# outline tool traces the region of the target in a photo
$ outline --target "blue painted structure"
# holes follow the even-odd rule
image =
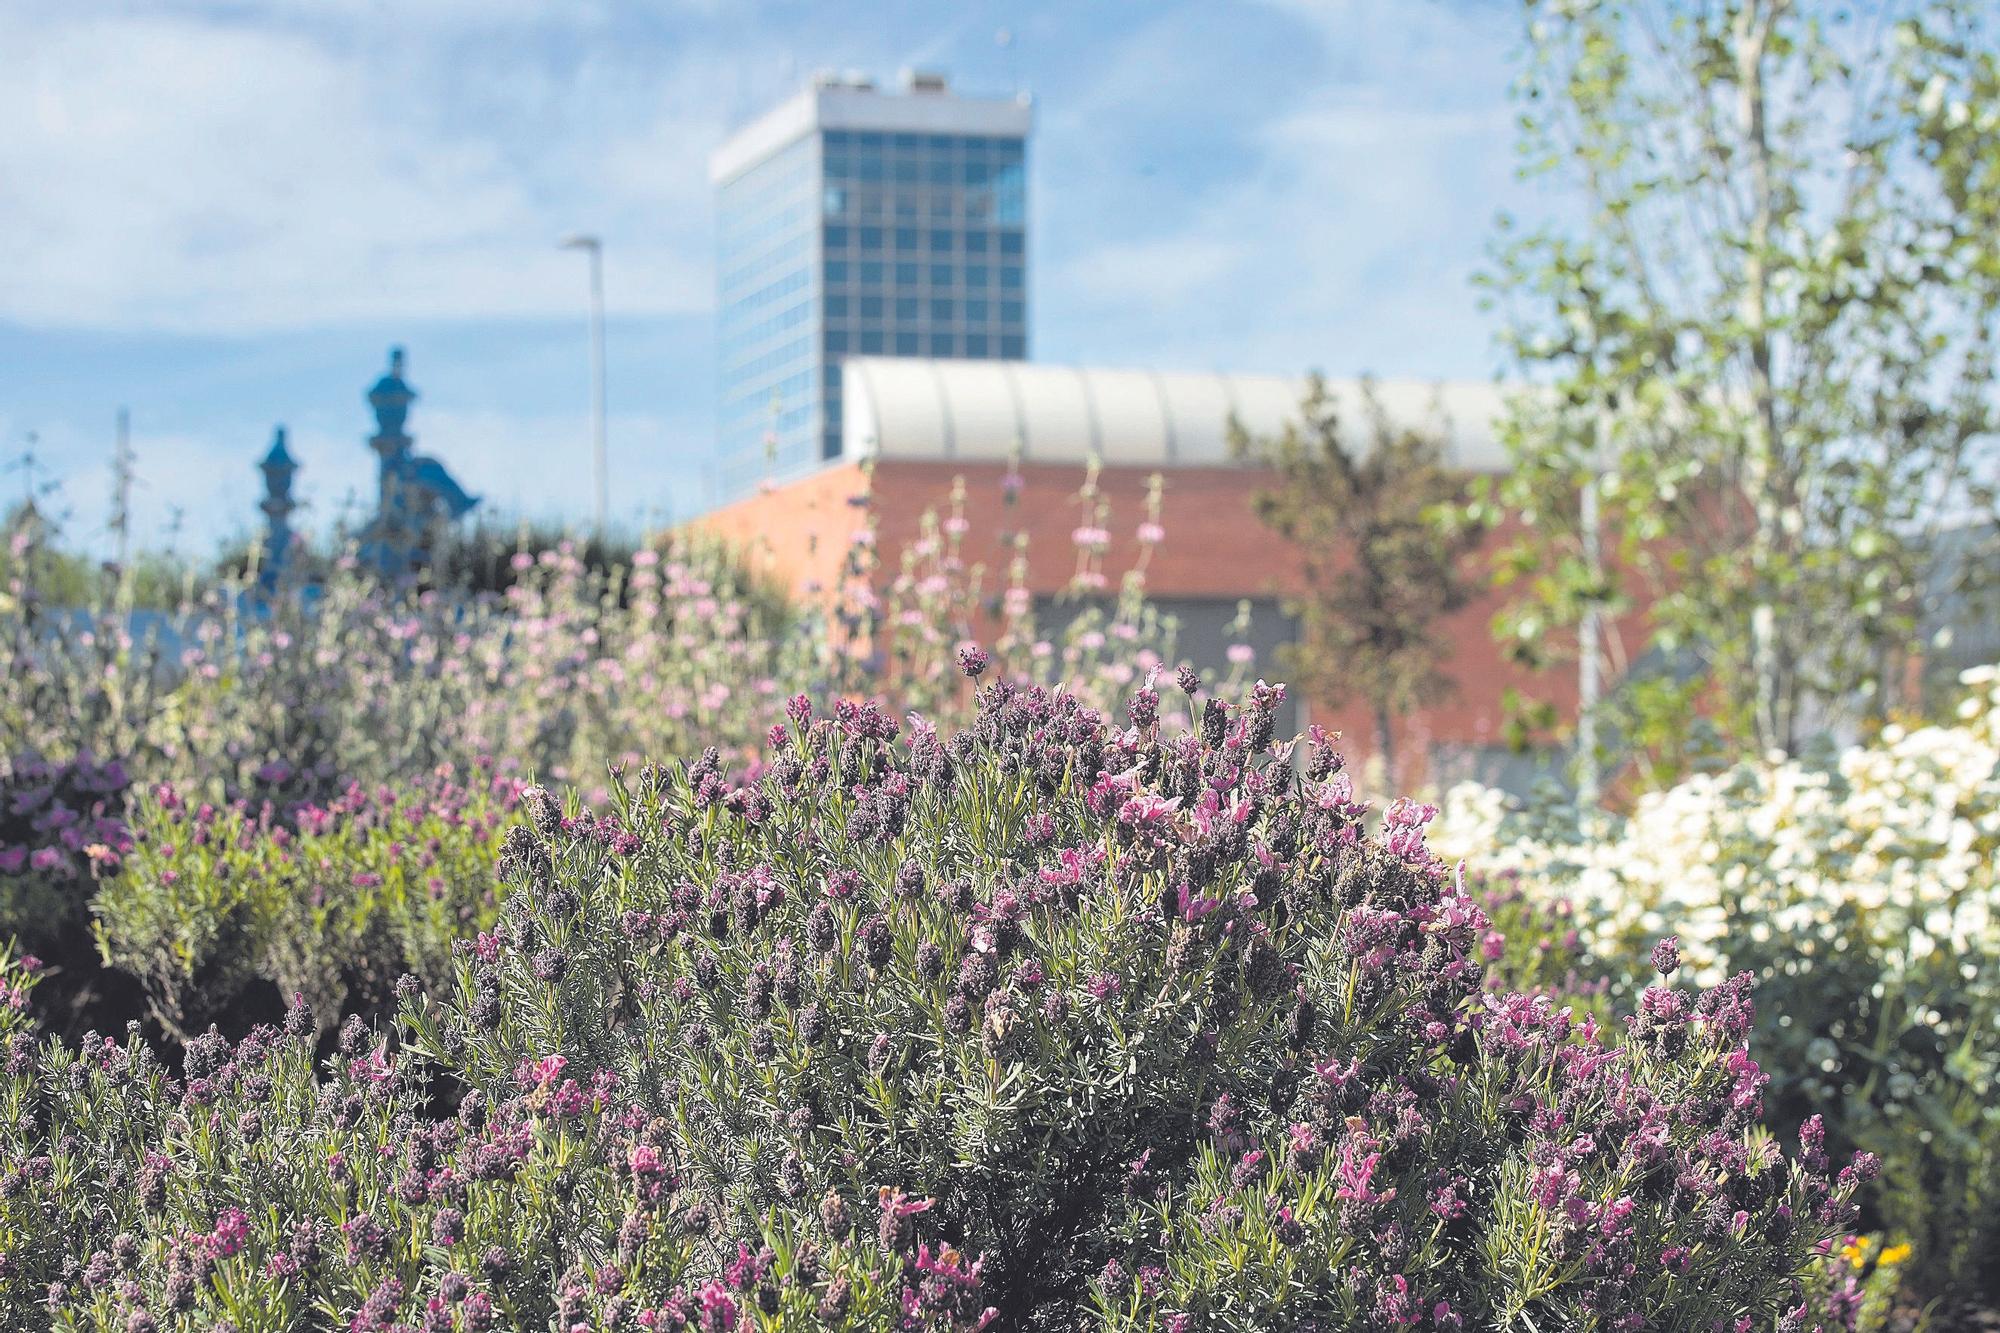
[[[406,358],[402,347],[393,347],[387,372],[368,390],[367,399],[376,418],[376,434],[368,441],[379,457],[378,509],[360,534],[359,554],[362,562],[389,579],[405,577],[425,565],[440,530],[471,511],[480,501],[465,491],[439,460],[414,453],[414,440],[406,431],[409,408],[417,395],[405,379]]]
[[[288,518],[296,506],[291,494],[292,481],[299,467],[288,451],[286,429],[280,424],[276,429],[271,447],[259,465],[265,479],[266,495],[260,506],[268,521],[264,556],[260,564],[259,583],[267,591],[275,589],[282,578],[294,540]]]

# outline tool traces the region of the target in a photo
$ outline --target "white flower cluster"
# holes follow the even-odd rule
[[[1709,978],[1728,968],[1734,939],[1794,941],[1801,952],[1868,947],[1891,972],[1945,950],[1964,958],[2000,952],[2000,668],[1984,667],[1962,674],[1969,694],[1951,725],[1884,728],[1875,743],[1813,758],[1745,765],[1642,797],[1629,817],[1595,814],[1583,818],[1564,801],[1519,802],[1472,783],[1449,791],[1429,841],[1439,854],[1488,872],[1520,871],[1527,882],[1574,900],[1598,948],[1612,951],[1661,934],[1679,934],[1688,961]]]

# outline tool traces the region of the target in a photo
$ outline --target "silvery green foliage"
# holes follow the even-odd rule
[[[1790,1161],[1758,1124],[1766,1078],[1746,1053],[1751,979],[1678,989],[1671,946],[1620,1044],[1552,1000],[1487,987],[1488,918],[1423,840],[1431,808],[1397,801],[1375,835],[1325,736],[1315,732],[1295,769],[1272,750],[1281,689],[1258,685],[1240,708],[1202,699],[1192,731],[1161,725],[1161,699],[1143,688],[1118,729],[1070,697],[1003,683],[982,688],[973,725],[952,736],[848,702],[824,719],[798,697],[754,782],[730,775],[718,754],[636,772],[602,815],[529,787],[500,857],[513,889],[497,929],[462,942],[447,986],[405,981],[393,1029],[350,1018],[322,1064],[304,1004],[236,1044],[207,1033],[171,1072],[136,1038],[37,1043],[25,1019],[33,968],[0,962],[0,1308],[11,1321],[74,1329],[847,1329],[1291,1329],[1617,1326],[1636,1309],[1660,1329],[1798,1327],[1868,1158],[1832,1177],[1816,1118]],[[989,658],[969,648],[958,659],[976,677]]]
[[[452,1113],[439,1097],[463,1090],[442,1067],[350,1018],[332,1058],[314,1063],[315,1022],[303,1006],[234,1044],[212,1034],[191,1041],[182,1070],[170,1072],[137,1036],[37,1045],[25,1012],[37,966],[0,954],[0,1327],[72,1330],[394,1331],[589,1330],[974,1330],[985,1323],[978,1264],[933,1238],[926,1201],[887,1193],[880,1208],[901,1222],[885,1242],[866,1228],[833,1243],[775,1216],[744,1224],[678,1187],[671,1126],[610,1076],[569,1077],[559,1055],[532,1062],[488,1096],[465,1092]]]
[[[1614,1042],[1548,998],[1485,991],[1485,915],[1423,844],[1428,809],[1399,801],[1376,838],[1323,736],[1314,739],[1303,773],[1272,759],[1270,724],[1282,691],[1261,686],[1239,710],[1206,700],[1195,731],[1163,729],[1148,689],[1121,731],[1068,697],[1002,684],[983,689],[974,725],[952,737],[851,704],[821,719],[799,698],[756,782],[731,779],[713,750],[692,764],[637,773],[612,816],[596,819],[536,797],[505,861],[519,885],[497,931],[467,951],[456,990],[405,1007],[413,1045],[496,1099],[557,1056],[563,1076],[629,1086],[670,1126],[679,1186],[733,1219],[778,1217],[833,1244],[873,1225],[892,1240],[915,1218],[983,1265],[984,1292],[1008,1327],[1091,1328],[1591,1327],[1644,1308],[1656,1327],[1769,1326],[1804,1308],[1819,1241],[1841,1223],[1866,1161],[1831,1182],[1816,1120],[1792,1162],[1758,1126],[1765,1077],[1742,1048],[1751,1017],[1747,977],[1700,993],[1663,984],[1646,990],[1630,1041]]]

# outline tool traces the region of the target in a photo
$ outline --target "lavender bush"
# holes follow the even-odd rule
[[[973,725],[953,736],[853,704],[817,721],[799,698],[761,779],[733,782],[716,755],[637,773],[602,817],[529,789],[503,849],[504,870],[518,885],[496,929],[462,945],[448,987],[407,981],[393,1032],[349,1020],[332,1061],[315,1070],[306,1007],[237,1044],[199,1036],[174,1077],[134,1038],[36,1046],[18,1010],[24,980],[10,971],[0,1115],[0,1305],[63,1328],[970,1328],[1661,1327],[1801,1327],[1810,1284],[1867,1159],[1830,1178],[1816,1121],[1791,1160],[1756,1126],[1763,1075],[1747,1057],[1748,978],[1702,993],[1658,984],[1616,1046],[1547,998],[1485,991],[1486,916],[1422,842],[1428,809],[1398,802],[1375,838],[1324,736],[1297,772],[1270,749],[1280,690],[1260,686],[1239,710],[1205,699],[1196,731],[1161,729],[1159,696],[1142,688],[1121,731],[1067,696],[1002,684],[983,689]]]
[[[1207,700],[1195,733],[1159,731],[1157,695],[1139,692],[1130,729],[1115,730],[1069,697],[999,685],[984,690],[974,726],[950,738],[861,706],[815,721],[799,699],[769,775],[733,785],[715,758],[639,775],[610,820],[563,814],[539,794],[507,851],[508,870],[528,886],[462,961],[455,994],[413,998],[402,1013],[410,1051],[450,1069],[494,1105],[606,1084],[634,1091],[671,1129],[675,1203],[738,1229],[771,1217],[828,1246],[921,1223],[981,1263],[984,1292],[1008,1327],[1216,1328],[1598,1326],[1642,1309],[1657,1328],[1770,1327],[1804,1309],[1806,1279],[1868,1162],[1829,1182],[1817,1124],[1790,1161],[1756,1125],[1764,1076],[1748,1058],[1749,979],[1699,993],[1662,984],[1646,993],[1630,1042],[1612,1043],[1548,999],[1483,992],[1484,914],[1423,848],[1424,809],[1399,803],[1376,840],[1323,738],[1300,776],[1268,753],[1278,691],[1261,688],[1240,711]]]
[[[315,1021],[302,1005],[235,1044],[210,1034],[189,1043],[183,1073],[173,1077],[137,1036],[37,1047],[23,1011],[36,977],[0,950],[0,1150],[0,1317],[8,1328],[271,1331],[310,1328],[386,1333],[391,1330],[620,1329],[886,1328],[970,1329],[979,1322],[977,1264],[910,1231],[887,1256],[868,1245],[818,1245],[775,1223],[728,1237],[694,1213],[669,1211],[671,1149],[664,1122],[601,1077],[582,1087],[550,1062],[546,1087],[493,1104],[469,1094],[450,1119],[433,1116],[438,1071],[393,1050],[355,1018],[342,1031],[337,1054],[314,1068]],[[885,1278],[885,1261],[921,1283],[921,1291]]]

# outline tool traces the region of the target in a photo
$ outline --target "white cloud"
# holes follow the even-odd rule
[[[581,260],[553,248],[556,236],[583,226],[605,235],[612,304],[625,313],[697,312],[711,304],[704,154],[721,130],[714,63],[648,58],[621,66],[616,48],[556,70],[514,58],[520,46],[479,46],[487,6],[419,7],[427,22],[407,26],[357,8],[323,22],[247,23],[168,12],[108,14],[51,5],[0,10],[0,50],[10,51],[9,76],[0,87],[0,244],[11,278],[0,286],[0,317],[35,326],[244,332],[368,318],[567,316],[582,302]]]
[[[1359,0],[1353,3],[1282,5],[1313,43],[1322,76],[1294,97],[1239,83],[1255,61],[1217,77],[1214,43],[1186,29],[1213,16],[1180,12],[1134,34],[1105,68],[1096,86],[1048,130],[1074,140],[1064,150],[1075,176],[1052,184],[1064,197],[1042,209],[1052,231],[1071,231],[1076,213],[1095,213],[1041,283],[1043,326],[1064,353],[1077,330],[1120,347],[1120,359],[1247,369],[1404,372],[1474,374],[1483,364],[1484,335],[1468,283],[1512,167],[1504,49],[1494,21],[1471,22],[1449,6]],[[1198,193],[1164,208],[1133,209],[1131,195],[1144,184],[1110,172],[1099,185],[1088,165],[1131,159],[1133,127],[1152,106],[1164,117],[1225,99],[1250,127]]]

